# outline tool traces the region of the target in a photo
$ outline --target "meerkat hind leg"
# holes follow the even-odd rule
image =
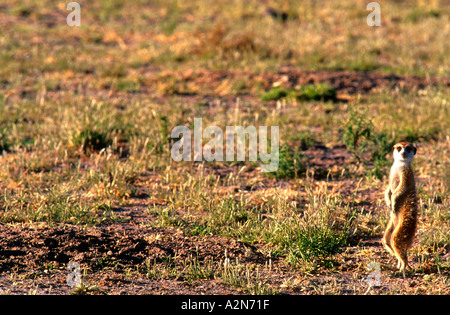
[[[394,230],[394,224],[392,219],[390,219],[384,235],[383,238],[382,242],[387,251],[394,256],[396,256],[394,251],[392,247],[392,234]]]
[[[398,261],[397,267],[402,274],[403,274],[403,278],[405,278],[405,269],[410,270],[407,259],[407,247],[401,245],[405,245],[406,244],[401,244],[398,239],[394,232],[393,242],[392,246],[393,244],[394,253]]]

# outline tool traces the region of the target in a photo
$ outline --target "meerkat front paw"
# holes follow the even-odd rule
[[[389,208],[391,208],[391,202],[392,204],[391,199],[392,193],[390,189],[388,188],[385,193],[385,200],[388,207]]]
[[[396,206],[397,204],[393,201],[391,204],[391,205],[390,209],[391,213],[396,213]]]

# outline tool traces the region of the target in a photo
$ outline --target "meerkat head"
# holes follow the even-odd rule
[[[417,151],[416,147],[411,143],[407,142],[399,142],[393,146],[394,161],[397,162],[404,164],[410,164],[414,157]]]

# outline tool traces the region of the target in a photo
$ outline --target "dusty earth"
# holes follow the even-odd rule
[[[137,198],[128,201],[130,205],[113,208],[117,220],[92,227],[84,227],[65,224],[48,225],[44,223],[34,223],[0,224],[0,294],[64,294],[77,293],[100,294],[246,294],[241,288],[225,283],[219,278],[189,279],[181,272],[159,276],[154,275],[156,264],[170,264],[171,260],[190,261],[194,258],[201,262],[212,260],[220,265],[227,259],[250,265],[259,270],[259,276],[264,283],[277,288],[279,294],[321,294],[408,293],[412,294],[431,293],[449,294],[448,283],[449,272],[437,270],[432,256],[425,253],[412,258],[413,267],[420,263],[421,271],[411,272],[405,280],[394,270],[395,262],[382,247],[379,239],[357,240],[334,257],[333,268],[320,267],[309,273],[299,272],[283,263],[282,259],[268,256],[259,244],[251,245],[235,240],[214,236],[189,236],[174,228],[163,229],[152,227],[154,217],[146,210],[153,205],[143,185]],[[280,80],[285,86],[311,83],[326,82],[336,88],[338,95],[344,99],[357,93],[367,93],[375,89],[392,88],[412,89],[439,82],[436,78],[422,78],[372,73],[309,71],[286,68],[275,74],[257,75],[216,71],[203,71],[169,74],[181,77],[183,87],[177,86],[173,92],[183,95],[182,89],[188,87],[190,91],[188,97],[204,97],[202,86],[207,86],[204,91],[212,91],[225,80],[239,75],[244,79],[260,80],[267,87]],[[348,163],[351,156],[345,147],[328,148],[319,144],[301,153],[308,157],[310,167],[316,169],[318,175],[333,167]],[[71,272],[67,267],[69,262],[78,262],[82,272],[82,286],[76,289],[69,286],[67,280]],[[369,287],[366,281],[370,271],[366,269],[371,260],[379,263],[381,275],[379,286]],[[371,202],[375,202],[377,192],[369,191],[364,193],[365,203],[370,207]],[[357,183],[344,181],[338,184],[341,190],[351,192]],[[436,284],[436,292],[431,292],[421,284],[424,278]],[[439,256],[441,261],[449,260],[449,248]],[[148,184],[156,174],[142,174]],[[272,181],[266,185],[288,185],[284,182]],[[214,172],[225,173],[234,170],[218,168]],[[255,102],[260,102],[259,97],[248,95]],[[449,80],[440,80],[440,84],[450,85]],[[150,80],[147,85],[150,89],[154,82]],[[156,80],[162,76],[154,76]],[[191,85],[199,89],[194,90]]]
[[[286,66],[280,68],[277,73],[265,72],[257,73],[219,70],[183,70],[178,71],[166,70],[152,67],[148,68],[143,68],[139,71],[147,78],[142,82],[141,91],[145,93],[151,93],[156,91],[171,95],[178,95],[188,98],[201,96],[200,100],[211,102],[218,98],[236,97],[255,102],[261,102],[260,97],[255,96],[246,86],[244,82],[253,82],[267,90],[275,86],[282,86],[289,89],[310,84],[326,83],[336,90],[336,101],[347,101],[355,98],[357,94],[364,95],[370,93],[390,90],[409,91],[415,89],[421,89],[429,85],[450,86],[450,79],[432,76],[424,78],[419,77],[393,74],[383,74],[375,72],[336,71],[314,70],[301,70],[294,67]],[[244,85],[238,92],[234,86],[236,82]]]

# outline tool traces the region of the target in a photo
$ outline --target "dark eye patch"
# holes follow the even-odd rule
[[[412,152],[411,151],[411,148],[410,147],[406,147],[405,151],[408,153]]]
[[[399,147],[401,146],[397,147],[397,151],[400,152],[401,151],[401,147]]]

